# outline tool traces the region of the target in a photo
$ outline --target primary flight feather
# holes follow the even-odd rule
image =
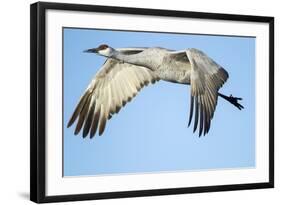
[[[193,132],[197,130],[199,123],[199,136],[209,133],[211,123],[217,103],[218,95],[240,109],[244,107],[237,102],[242,99],[231,96],[226,96],[218,92],[221,86],[225,83],[228,78],[227,71],[201,51],[193,48],[180,51],[175,51],[157,47],[149,48],[125,48],[115,49],[104,44],[96,48],[86,50],[85,52],[98,54],[107,58],[104,64],[92,80],[88,87],[80,99],[67,125],[69,128],[77,119],[77,124],[74,133],[77,134],[83,129],[83,138],[89,134],[91,139],[95,135],[98,129],[99,135],[102,135],[105,129],[107,120],[109,119],[136,96],[139,91],[146,85],[155,83],[157,81],[162,80],[174,83],[186,84],[191,86],[190,99],[190,112],[188,125],[190,125],[194,115],[194,121]]]

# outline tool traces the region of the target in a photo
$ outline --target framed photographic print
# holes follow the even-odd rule
[[[269,17],[133,8],[39,2],[31,5],[31,139],[30,196],[31,200],[38,203],[64,201],[100,199],[220,191],[266,188],[273,188],[274,182],[274,17]]]

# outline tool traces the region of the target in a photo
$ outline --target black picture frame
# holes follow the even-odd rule
[[[30,10],[30,199],[35,202],[39,203],[68,201],[85,200],[91,200],[115,198],[132,197],[163,195],[221,191],[269,188],[274,188],[274,18],[262,16],[236,15],[212,13],[193,12],[136,8],[117,7],[90,5],[75,4],[55,3],[39,2],[31,5]],[[118,192],[96,193],[51,196],[46,196],[46,174],[45,159],[46,155],[45,151],[46,131],[45,123],[46,109],[46,103],[45,90],[46,86],[45,77],[46,70],[45,65],[46,61],[45,56],[45,37],[46,11],[47,9],[74,11],[131,14],[144,15],[178,17],[184,18],[207,19],[255,22],[261,22],[269,24],[269,103],[269,181],[261,183],[237,184],[198,187],[144,190]]]

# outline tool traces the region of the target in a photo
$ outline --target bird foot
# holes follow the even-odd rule
[[[228,97],[227,97],[230,103],[231,103],[235,106],[240,110],[244,108],[239,102],[238,104],[238,100],[242,100],[243,99],[238,97],[234,97],[231,95]]]

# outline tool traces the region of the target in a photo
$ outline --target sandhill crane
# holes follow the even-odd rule
[[[89,49],[84,52],[97,54],[106,57],[106,61],[86,89],[68,123],[67,127],[70,127],[78,117],[78,120],[75,131],[75,135],[79,133],[83,126],[83,137],[86,137],[90,132],[90,138],[93,138],[98,128],[100,136],[104,132],[107,120],[111,118],[113,114],[118,113],[121,108],[128,102],[132,100],[142,88],[150,83],[154,83],[157,81],[162,80],[174,83],[186,84],[191,86],[190,96],[190,110],[188,126],[190,125],[194,114],[194,123],[193,132],[195,132],[199,122],[199,136],[208,134],[216,106],[218,97],[219,96],[228,101],[240,110],[244,107],[237,102],[243,98],[236,98],[231,95],[228,97],[218,92],[221,86],[225,83],[228,78],[228,72],[201,51],[193,48],[177,51],[167,49],[158,47],[146,48],[123,48],[115,49],[104,44],[96,48]]]

